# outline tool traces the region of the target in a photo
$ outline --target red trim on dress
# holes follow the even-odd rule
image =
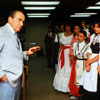
[[[63,46],[59,47],[61,48],[61,54],[60,58],[61,62],[61,69],[62,69],[65,63],[64,52],[65,49],[70,49],[70,46]]]
[[[75,83],[76,77],[76,61],[78,60],[75,60],[75,61],[72,68],[70,79],[69,84],[70,94],[74,96],[83,96],[79,94],[79,87],[77,87]]]

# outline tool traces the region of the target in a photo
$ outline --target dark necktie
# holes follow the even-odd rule
[[[15,32],[14,35],[16,39],[18,46],[19,50],[20,48],[20,42],[17,34]]]

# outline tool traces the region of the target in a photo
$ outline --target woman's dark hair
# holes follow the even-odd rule
[[[95,24],[98,24],[99,28],[100,26],[100,21],[95,21],[97,22],[94,22],[93,26],[95,26]]]
[[[87,35],[86,31],[82,30],[79,31],[79,32],[84,34],[85,37],[87,37]]]
[[[75,24],[74,27],[77,26],[80,28],[81,31],[81,26],[77,24]]]
[[[65,31],[65,28],[66,26],[69,26],[70,28],[71,29],[71,25],[70,24],[66,24],[64,25],[64,31]],[[71,30],[72,31],[72,30]]]
[[[79,32],[81,32],[78,34],[83,33],[85,37],[86,37],[85,42],[88,43],[88,39],[86,31],[85,31],[81,29]]]

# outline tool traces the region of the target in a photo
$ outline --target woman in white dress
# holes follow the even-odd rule
[[[58,65],[57,70],[55,75],[53,84],[54,88],[55,89],[62,92],[66,93],[69,92],[69,81],[71,70],[71,66],[69,64],[69,54],[68,56],[69,52],[70,44],[72,40],[73,36],[72,32],[71,31],[71,26],[69,25],[65,25],[65,32],[60,34],[59,38],[60,40],[61,48],[60,46],[61,49],[58,60]]]
[[[86,63],[86,67],[82,77],[80,81],[80,85],[82,86],[80,89],[80,94],[81,92],[84,96],[83,100],[100,100],[100,75],[98,73],[98,66],[99,60],[98,62],[99,55],[98,57],[100,50],[100,22],[96,22],[94,28],[95,32],[96,33],[92,35],[90,39],[90,47],[88,51],[87,61]]]

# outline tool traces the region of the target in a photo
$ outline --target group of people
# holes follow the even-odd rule
[[[81,22],[81,28],[79,25],[75,25],[73,30],[72,32],[71,25],[68,24],[62,25],[60,31],[58,26],[55,27],[54,32],[52,32],[52,28],[50,26],[49,28],[49,32],[46,36],[45,40],[48,66],[49,67],[55,66],[56,72],[53,83],[53,87],[58,91],[64,92],[65,93],[69,93],[71,97],[71,99],[81,98],[81,96],[83,100],[99,100],[100,98],[100,53],[99,55],[100,49],[100,21],[95,22],[90,30],[87,28],[84,21]],[[20,42],[17,35],[17,32],[19,32],[23,26],[23,22],[25,21],[25,16],[23,12],[18,10],[13,10],[15,11],[10,12],[8,17],[8,21],[4,26],[0,27],[0,100],[18,100],[19,98],[20,91],[21,85],[21,80],[23,68],[23,59],[24,59],[28,60],[28,56],[33,54],[36,51],[40,50],[40,46],[30,48],[28,51],[22,51],[21,43]]]
[[[54,52],[54,56],[56,57],[57,61],[58,62],[53,64],[55,64],[56,73],[54,77],[53,85],[54,89],[61,92],[68,93],[70,94],[70,98],[73,99],[80,99],[80,98],[84,100],[99,100],[100,98],[100,60],[99,56],[100,48],[100,21],[98,21],[94,23],[88,29],[85,23],[85,21],[83,21],[81,22],[81,26],[79,25],[74,25],[74,27],[73,32],[70,24],[61,25],[61,30],[63,31],[58,31],[58,33],[54,34],[52,31],[46,35],[49,37],[50,35],[51,41],[51,46],[47,44],[51,49],[52,51],[48,51],[51,52]],[[57,56],[55,56],[55,53],[53,50],[57,47],[53,48],[52,45],[53,44],[57,44],[58,42],[59,46],[58,52],[56,49]],[[53,53],[51,53],[49,57],[48,61],[52,60],[52,55]],[[49,53],[47,51],[47,56],[48,54]],[[50,39],[49,42],[47,43],[50,43]],[[53,35],[53,39],[52,37]],[[49,58],[50,56],[51,58]]]

